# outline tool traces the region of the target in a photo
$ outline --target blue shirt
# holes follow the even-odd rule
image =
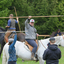
[[[17,61],[16,55],[16,51],[14,46],[16,42],[17,38],[17,34],[16,36],[15,34],[14,41],[11,45],[9,45],[8,53],[9,51],[9,57],[8,61]]]
[[[8,26],[10,26],[11,22],[10,18],[8,21]],[[11,29],[17,29],[15,28],[8,28]],[[15,19],[15,23],[19,23],[16,21]]]

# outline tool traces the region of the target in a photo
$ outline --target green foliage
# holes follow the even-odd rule
[[[12,5],[13,0],[1,0],[0,3],[0,17],[5,17],[9,15],[7,14],[11,11],[7,8]],[[0,19],[0,25],[1,27],[5,27],[6,24],[7,26],[7,19]]]
[[[56,15],[64,15],[64,0],[1,0],[0,3],[0,17],[5,17],[9,16],[10,12],[11,13],[15,14],[13,15],[16,16],[14,8],[14,5],[16,7],[17,15],[18,16],[30,16],[28,15],[35,16],[41,16]],[[52,32],[58,30],[56,29],[61,29],[61,31],[64,31],[63,27],[64,29],[64,17],[54,17],[56,18],[52,17],[50,17],[46,18],[48,17],[44,17],[42,18],[34,18],[35,20],[35,26],[39,34],[51,34]],[[0,19],[0,25],[1,27],[5,27],[7,24],[8,19]],[[19,23],[20,23],[21,30],[24,30],[24,23],[26,19],[21,19],[23,18],[19,19]],[[9,9],[9,7],[13,7],[13,11],[12,9]]]

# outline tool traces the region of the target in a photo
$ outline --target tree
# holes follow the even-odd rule
[[[16,7],[17,15],[20,16],[30,16],[28,15],[35,16],[41,16],[56,15],[64,15],[64,7],[63,9],[64,4],[64,0],[6,0],[8,1],[4,0],[1,0],[0,5],[0,16],[2,17],[6,16],[4,17],[9,16],[10,12],[11,13],[15,14],[13,15],[16,16],[14,9],[12,10],[9,9],[9,7],[14,7],[15,6]],[[44,17],[42,18],[34,18],[35,20],[35,26],[39,34],[51,34],[52,32],[57,30],[58,28],[62,30],[60,31],[64,31],[63,27],[64,29],[64,17],[55,17],[57,18],[51,17],[47,17],[49,18]],[[19,19],[20,27],[21,25],[21,30],[24,30],[24,23],[26,19],[26,18],[21,19],[23,18]],[[7,24],[8,19],[0,19],[0,26],[5,27],[6,23]],[[4,23],[5,25],[3,26]],[[5,23],[4,22],[5,20]]]
[[[12,5],[13,0],[1,0],[0,3],[0,17],[5,17],[9,15],[7,14],[11,11],[7,8]],[[0,25],[1,27],[5,27],[5,26],[7,23],[7,19],[0,19]]]

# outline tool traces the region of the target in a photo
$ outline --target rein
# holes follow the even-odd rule
[[[46,48],[41,41],[40,41],[43,47],[46,49]]]
[[[44,48],[46,49],[46,48],[41,41],[40,39],[40,41],[41,43]],[[38,37],[37,35],[37,39],[38,41]]]

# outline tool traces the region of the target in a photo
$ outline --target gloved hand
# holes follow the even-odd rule
[[[11,32],[15,34],[16,34],[16,31]]]

